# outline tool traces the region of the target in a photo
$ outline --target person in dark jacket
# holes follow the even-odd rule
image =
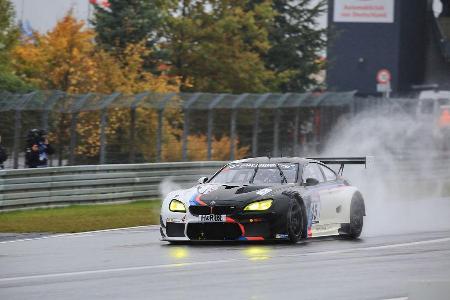
[[[1,145],[1,135],[0,137],[0,169],[3,169],[4,167],[3,163],[7,160],[7,154],[5,150]]]
[[[40,129],[33,129],[28,133],[27,142],[27,146],[25,160],[26,158],[26,165],[30,168],[37,168],[48,167],[48,156],[54,153],[53,147],[49,144],[47,136],[45,131]]]

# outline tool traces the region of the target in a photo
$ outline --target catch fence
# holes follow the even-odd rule
[[[160,94],[148,92],[135,95],[114,94],[104,95],[91,93],[79,95],[72,95],[57,91],[37,91],[27,94],[0,93],[0,133],[3,145],[7,150],[10,159],[4,164],[6,168],[23,168],[27,132],[34,127],[47,130],[50,142],[56,150],[50,161],[51,166],[91,164],[111,164],[203,160],[226,160],[258,155],[312,155],[319,152],[330,131],[339,119],[351,116],[358,108],[355,92],[335,93],[327,92],[323,93],[249,94],[176,93]]]

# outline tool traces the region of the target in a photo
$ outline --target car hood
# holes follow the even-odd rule
[[[201,184],[187,190],[181,191],[182,197],[191,205],[209,205],[213,200],[215,205],[233,205],[246,203],[252,201],[263,200],[274,196],[274,194],[281,190],[285,190],[291,184],[286,184],[273,186],[249,185],[237,185],[215,184]]]

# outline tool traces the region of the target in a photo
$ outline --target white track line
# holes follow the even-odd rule
[[[167,268],[205,265],[238,262],[242,262],[248,259],[240,258],[238,259],[229,259],[208,261],[179,263],[173,264],[153,265],[134,267],[117,268],[82,271],[35,275],[0,278],[0,283],[15,281],[52,278],[75,276],[90,275],[111,273],[135,271]],[[361,248],[346,249],[331,251],[300,253],[292,255],[282,255],[276,257],[278,258],[295,257],[317,255],[338,254],[359,251],[368,251],[388,249],[395,248],[429,244],[446,242],[450,241],[450,237],[446,238],[443,238],[431,240],[412,242],[380,246],[365,247]],[[408,299],[406,298],[393,298],[399,300]]]
[[[110,232],[115,231],[129,230],[140,229],[152,229],[159,228],[159,225],[147,225],[143,226],[127,227],[123,228],[107,229],[103,230],[89,231],[76,233],[58,234],[32,238],[19,239],[15,240],[1,241],[0,244],[11,243],[29,241],[39,240],[53,238],[67,237],[76,236],[91,236],[96,233]]]

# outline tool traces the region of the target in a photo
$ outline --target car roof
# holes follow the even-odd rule
[[[298,157],[256,157],[254,158],[249,158],[238,160],[232,161],[229,163],[297,163],[304,164],[312,160],[304,158]]]

